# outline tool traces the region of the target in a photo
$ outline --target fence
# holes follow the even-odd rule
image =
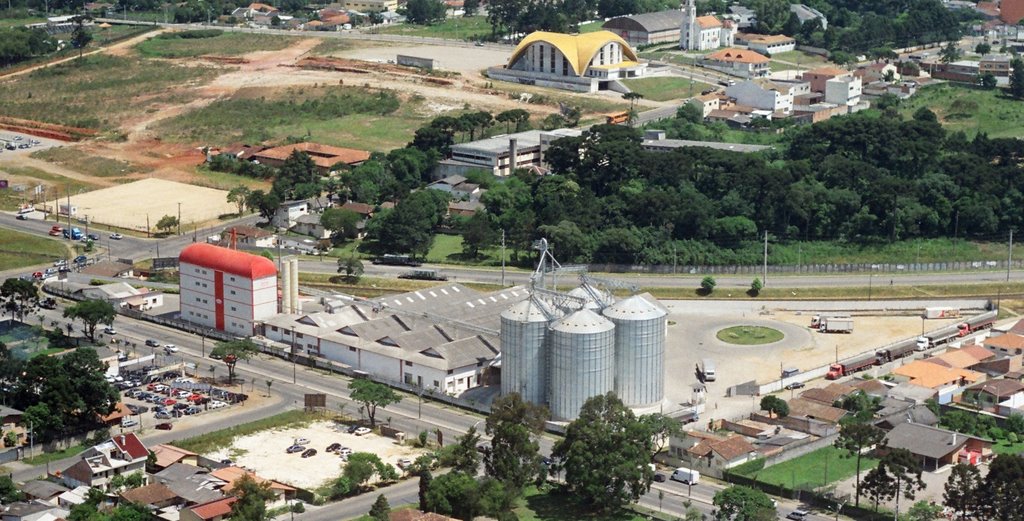
[[[793,265],[767,265],[767,274],[791,274],[860,273],[864,274],[875,273],[941,272],[950,271],[981,271],[1006,269],[1007,260],[967,261],[924,263],[817,263]],[[760,264],[754,265],[666,265],[620,264],[588,264],[588,271],[598,273],[641,273],[664,274],[719,275],[748,275],[755,276],[763,273],[764,266]],[[1009,265],[1014,269],[1024,268],[1024,260],[1013,260]]]
[[[721,478],[726,482],[758,489],[770,494],[800,501],[808,505],[821,508],[833,513],[839,510],[844,516],[863,521],[891,521],[893,513],[877,512],[865,507],[856,507],[851,504],[853,498],[845,497],[838,498],[833,495],[812,490],[792,489],[784,486],[766,483],[744,476],[727,472]]]

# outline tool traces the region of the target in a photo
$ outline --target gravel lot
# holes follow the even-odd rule
[[[397,444],[393,439],[373,434],[360,437],[344,432],[345,425],[324,421],[303,427],[269,430],[236,439],[232,446],[206,456],[216,460],[231,458],[237,465],[255,471],[259,476],[297,487],[309,489],[316,488],[341,475],[344,463],[338,455],[324,451],[330,443],[339,443],[355,452],[368,452],[376,454],[385,462],[395,465],[399,459],[404,457],[414,459],[425,451]],[[303,459],[299,453],[287,454],[286,450],[297,437],[310,439],[307,447],[317,449],[317,455]]]

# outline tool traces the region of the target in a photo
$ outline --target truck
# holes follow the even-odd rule
[[[862,370],[875,365],[877,361],[876,354],[872,353],[855,358],[851,360],[838,363],[830,364],[829,369],[826,375],[826,379],[834,380],[844,376],[848,376]]]
[[[916,344],[916,350],[921,351],[944,344],[954,338],[963,337],[973,332],[980,330],[991,328],[994,324],[997,315],[997,311],[989,311],[971,318],[964,322],[948,326],[918,337]]]
[[[706,358],[701,360],[700,369],[701,374],[703,378],[703,381],[707,382],[716,381],[716,369],[714,361],[711,359]]]
[[[951,307],[926,307],[923,318],[930,319],[959,318],[961,315],[960,309]]]
[[[851,317],[849,314],[841,313],[822,313],[818,314],[814,314],[811,318],[810,328],[815,329],[819,329],[823,321],[830,318],[851,319]]]
[[[377,257],[372,260],[372,264],[381,265],[410,266],[414,267],[422,265],[420,262],[406,255],[386,254],[385,255]]]
[[[681,467],[674,470],[671,476],[672,480],[681,482],[690,485],[695,485],[699,483],[700,477],[699,471]]]
[[[447,281],[447,276],[444,275],[434,270],[415,270],[399,275],[398,278],[403,279],[423,280],[430,281]]]
[[[63,234],[65,238],[69,238],[73,240],[78,240],[82,239],[83,235],[80,229],[75,227],[68,230],[63,230]]]
[[[852,317],[828,317],[821,320],[818,330],[823,333],[852,333],[854,325]]]
[[[906,340],[880,350],[876,351],[877,364],[880,365],[905,357],[914,352],[917,345],[916,340]]]

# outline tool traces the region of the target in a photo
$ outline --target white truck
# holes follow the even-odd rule
[[[959,318],[961,315],[960,309],[951,307],[927,307],[925,309],[924,318],[929,319]]]
[[[846,316],[844,317],[826,317],[821,319],[818,331],[824,333],[852,333],[853,331],[854,325],[852,317]]]
[[[851,315],[844,313],[822,313],[811,316],[810,328],[815,329],[820,329],[823,323],[830,318],[845,319],[850,319]]]
[[[716,369],[714,361],[711,359],[706,358],[701,360],[700,370],[704,381],[707,382],[716,381]]]
[[[700,478],[700,474],[698,471],[680,467],[680,468],[675,469],[671,476],[672,480],[681,482],[690,485],[695,485],[699,483]]]

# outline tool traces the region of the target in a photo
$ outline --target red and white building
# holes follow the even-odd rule
[[[272,261],[264,257],[208,244],[198,243],[186,247],[179,256],[180,269],[180,316],[183,320],[242,336],[253,336],[253,323],[277,314],[277,269]]]

